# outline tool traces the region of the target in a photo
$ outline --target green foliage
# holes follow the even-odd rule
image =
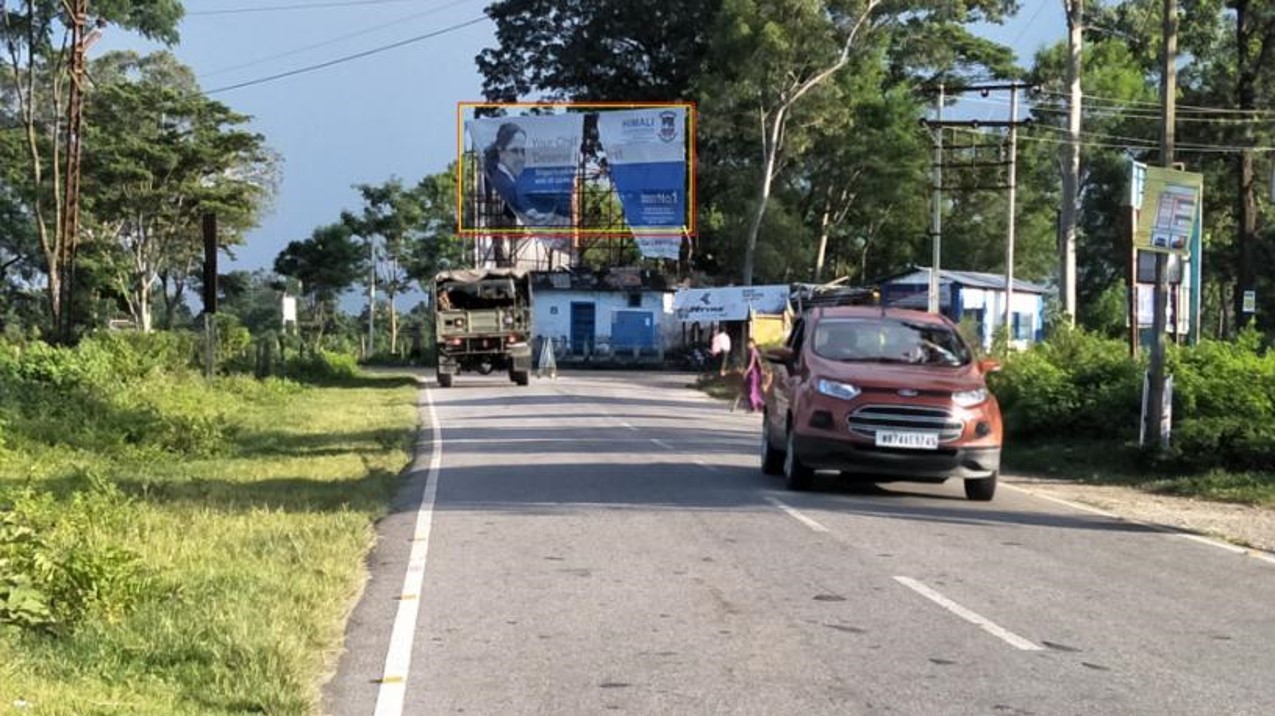
[[[94,471],[80,471],[72,480],[80,485],[69,500],[61,501],[49,493],[25,489],[14,493],[0,508],[0,626],[22,630],[68,633],[88,620],[110,623],[119,621],[145,599],[157,594],[157,582],[136,553],[105,535],[105,528],[118,521],[116,515],[127,501],[115,486]]]
[[[286,373],[289,378],[303,382],[324,384],[346,382],[358,376],[358,362],[353,353],[332,351],[324,349],[318,350],[289,358],[287,362]]]
[[[73,349],[48,346],[40,341],[25,345],[0,345],[0,411],[8,416],[10,440],[28,443],[69,446],[78,449],[122,453],[148,451],[183,456],[212,455],[222,450],[228,437],[228,414],[234,406],[213,398],[214,390],[205,383],[188,380],[193,341],[189,335],[176,333],[134,334],[119,333],[94,336]]]
[[[1174,452],[1180,461],[1195,466],[1223,466],[1235,468],[1268,468],[1275,463],[1275,352],[1262,349],[1260,333],[1248,328],[1235,342],[1203,341],[1193,348],[1169,350],[1166,371],[1174,376]]]
[[[1001,404],[1011,438],[1043,438],[1051,440],[1077,438],[1133,439],[1138,434],[1144,364],[1129,359],[1125,342],[1103,338],[1082,330],[1060,330],[1048,341],[1023,352],[1007,355],[1002,372],[989,377],[989,384]],[[1275,353],[1262,347],[1260,335],[1251,329],[1234,342],[1204,341],[1193,347],[1168,346],[1166,372],[1174,377],[1174,421],[1171,462],[1178,467],[1197,468],[1263,469],[1275,463]]]

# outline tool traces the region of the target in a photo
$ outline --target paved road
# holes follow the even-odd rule
[[[735,413],[685,387],[685,377],[600,373],[568,375],[519,389],[500,379],[463,376],[451,390],[429,389],[439,429],[437,476],[430,491],[424,485],[434,447],[429,440],[395,513],[384,522],[367,592],[351,620],[339,673],[327,687],[326,709],[339,716],[381,714],[803,714],[1275,715],[1275,565],[1003,488],[993,503],[963,500],[960,484],[856,487],[829,477],[814,493],[792,494],[757,469],[758,416]],[[416,599],[409,549],[428,550]],[[405,680],[400,657],[385,683],[387,652],[411,657]],[[423,493],[432,510],[417,512]]]

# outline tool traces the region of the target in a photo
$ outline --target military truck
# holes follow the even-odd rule
[[[530,275],[519,269],[472,269],[440,272],[434,279],[431,288],[434,301],[439,386],[451,387],[455,375],[462,372],[476,372],[485,376],[497,370],[507,371],[511,381],[523,386],[528,385],[531,366],[530,338],[532,326]]]

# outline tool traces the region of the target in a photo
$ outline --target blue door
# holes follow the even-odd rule
[[[652,313],[647,311],[615,311],[613,318],[611,332],[611,343],[616,351],[647,350],[654,349],[655,345],[654,322]]]
[[[587,345],[590,354],[593,350],[596,333],[596,305],[591,302],[572,302],[570,317],[570,335],[572,354],[584,354]]]

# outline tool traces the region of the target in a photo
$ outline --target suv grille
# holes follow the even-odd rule
[[[964,422],[945,408],[905,405],[884,404],[864,406],[854,411],[849,417],[849,427],[852,432],[874,440],[877,430],[910,430],[930,432],[938,431],[940,443],[956,441],[963,434]]]

